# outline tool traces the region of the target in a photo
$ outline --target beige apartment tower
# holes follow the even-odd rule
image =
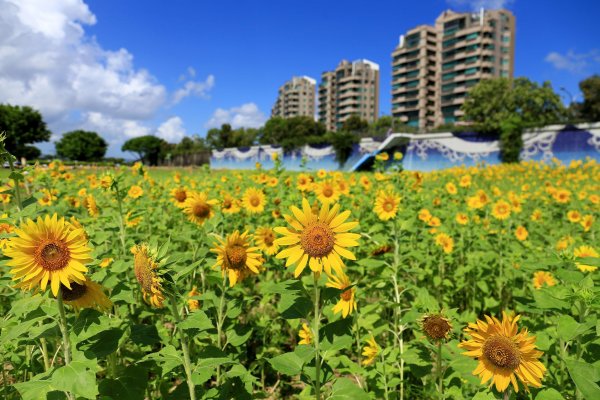
[[[434,26],[423,25],[410,30],[400,38],[399,46],[392,52],[392,115],[410,125],[422,130],[448,123],[456,123],[462,116],[461,105],[464,103],[468,90],[481,80],[496,77],[513,77],[514,68],[515,18],[508,10],[482,10],[478,13],[458,13],[447,10],[438,17]]]
[[[336,131],[342,126],[343,122],[352,115],[357,115],[369,122],[373,122],[378,118],[379,112],[379,65],[365,59],[352,62],[343,59],[334,71],[327,71],[322,73],[318,94],[319,102],[318,120],[326,125],[328,131]]]
[[[310,77],[304,76],[294,77],[279,88],[278,97],[272,109],[271,115],[286,118],[301,116],[308,116],[314,119],[315,113],[315,95],[316,81]]]

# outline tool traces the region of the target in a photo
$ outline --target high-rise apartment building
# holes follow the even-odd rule
[[[346,119],[353,115],[359,115],[362,119],[372,122],[378,118],[379,110],[379,65],[365,59],[352,62],[343,60],[334,71],[323,72],[318,94],[319,102],[319,110],[318,119],[325,124],[327,130],[334,131],[338,130]]]
[[[304,76],[294,77],[279,88],[278,97],[272,109],[271,115],[285,118],[289,118],[299,116],[308,116],[314,119],[315,113],[315,95],[316,81],[310,77]]]
[[[481,80],[496,77],[513,77],[514,64],[515,19],[512,13],[506,10],[481,10],[481,13],[458,13],[447,10],[438,17],[434,26],[419,26],[401,36],[399,46],[392,52],[392,115],[410,125],[423,129],[447,123],[455,123],[462,115],[460,108],[465,100],[468,90]]]

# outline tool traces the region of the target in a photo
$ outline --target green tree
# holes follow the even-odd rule
[[[345,132],[352,133],[358,135],[362,135],[369,131],[369,125],[367,121],[362,119],[359,115],[353,114],[344,121],[340,130]]]
[[[169,148],[168,143],[161,139],[151,135],[147,135],[127,140],[122,147],[122,151],[129,151],[137,154],[140,160],[150,165],[156,165],[165,157],[165,151]]]
[[[55,144],[56,152],[59,157],[80,161],[97,161],[102,160],[106,152],[108,146],[106,141],[95,132],[80,130],[65,133],[59,141]]]
[[[465,114],[465,120],[473,122],[477,131],[484,133],[500,134],[501,158],[502,162],[518,162],[522,145],[521,134],[525,128],[540,126],[563,121],[566,114],[565,109],[558,94],[554,92],[549,82],[545,82],[541,85],[522,77],[513,80],[506,78],[498,78],[481,81],[469,91],[469,95],[462,108]]]
[[[580,118],[586,121],[593,122],[600,121],[600,75],[596,74],[586,79],[581,81],[579,85],[581,91],[584,99],[582,103],[577,104],[577,110]]]
[[[289,152],[299,148],[307,144],[318,144],[326,142],[326,130],[324,125],[307,116],[300,116],[286,119],[279,117],[275,117],[268,120],[260,132],[259,139],[260,144],[278,144],[282,146],[285,152]]]
[[[36,110],[27,106],[15,106],[7,104],[0,104],[0,132],[5,132],[6,136],[5,146],[8,152],[18,157],[35,158],[39,157],[40,153],[39,149],[31,145],[32,143],[49,141],[51,133],[47,128],[40,113]]]
[[[327,136],[327,140],[332,146],[335,151],[335,159],[342,168],[352,153],[355,144],[359,142],[360,138],[354,133],[342,131],[336,132],[329,132]]]

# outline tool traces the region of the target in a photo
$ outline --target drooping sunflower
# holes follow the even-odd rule
[[[331,180],[325,180],[314,184],[314,191],[319,201],[323,204],[330,204],[339,200],[341,193],[337,189],[336,184]]]
[[[377,356],[379,355],[380,349],[378,345],[373,336],[367,341],[367,345],[364,345],[362,355],[366,358],[362,361],[362,365],[367,366],[373,364]]]
[[[352,285],[347,275],[343,271],[339,271],[337,275],[332,274],[328,274],[328,280],[326,284],[327,287],[335,288],[341,290],[339,301],[332,310],[334,314],[342,313],[342,317],[346,317],[357,309],[357,303],[355,299],[355,287],[351,287]]]
[[[243,205],[246,210],[251,213],[261,213],[264,211],[265,203],[265,194],[260,190],[253,188],[248,188],[244,193],[242,200]]]
[[[419,322],[422,329],[426,336],[433,341],[437,341],[447,339],[452,330],[452,325],[449,319],[440,314],[426,314],[421,318]]]
[[[237,230],[225,238],[219,238],[215,246],[211,251],[217,254],[217,259],[214,268],[220,267],[223,275],[227,274],[230,287],[233,287],[236,283],[241,281],[251,274],[258,274],[263,261],[257,247],[251,247],[247,231],[240,234]]]
[[[217,204],[217,200],[209,200],[207,194],[203,192],[193,192],[188,195],[182,208],[183,212],[187,215],[189,220],[199,225],[201,225],[208,219],[214,216],[213,206]]]
[[[192,311],[200,309],[200,301],[194,298],[200,295],[200,291],[199,293],[196,286],[194,286],[190,292],[188,294],[188,299],[187,301],[189,310]]]
[[[44,292],[49,282],[54,296],[58,295],[61,283],[69,289],[72,282],[81,283],[85,281],[83,273],[87,271],[86,265],[92,261],[90,249],[83,229],[76,229],[63,218],[59,219],[55,213],[53,216],[38,217],[36,221],[28,219],[15,231],[17,237],[10,238],[4,254],[12,259],[6,263],[12,268],[11,272],[14,276],[11,280],[20,280],[17,286],[31,290],[38,287]]]
[[[225,214],[232,214],[240,212],[241,209],[239,205],[239,200],[238,200],[234,198],[230,195],[226,193],[225,195],[224,193],[221,203],[221,211]]]
[[[303,322],[301,330],[298,332],[298,336],[302,339],[297,343],[300,345],[304,344],[305,345],[309,345],[312,343],[313,339],[313,335],[311,330],[307,324]]]
[[[107,311],[112,307],[112,303],[105,293],[104,289],[101,285],[86,278],[83,282],[80,283],[72,282],[69,288],[61,284],[62,297],[65,303],[72,306],[76,310],[87,308],[96,309],[100,311]]]
[[[355,221],[346,223],[351,211],[339,212],[339,204],[335,204],[330,210],[328,203],[323,205],[318,214],[313,211],[305,197],[302,202],[302,210],[294,206],[290,207],[294,217],[287,215],[283,216],[291,227],[275,227],[275,231],[284,236],[275,240],[275,244],[288,247],[278,253],[276,258],[280,259],[287,258],[286,266],[296,265],[294,274],[297,278],[308,264],[312,272],[322,272],[324,268],[327,273],[331,273],[332,268],[341,273],[343,266],[342,257],[352,260],[356,259],[355,255],[346,248],[357,246],[360,234],[348,232],[359,224]]]
[[[540,387],[546,368],[538,359],[544,354],[536,349],[535,336],[531,336],[525,327],[519,333],[517,323],[520,316],[509,316],[503,311],[503,318],[501,322],[495,317],[485,316],[486,321],[479,320],[475,323],[470,323],[464,332],[471,338],[460,343],[459,347],[467,350],[464,355],[475,358],[479,362],[473,373],[481,378],[483,384],[491,379],[490,386],[494,385],[499,392],[504,392],[511,383],[517,393],[519,389],[517,377],[525,387],[529,386]]]
[[[269,227],[262,227],[257,229],[254,235],[255,240],[258,248],[266,254],[269,255],[273,255],[278,252],[279,246],[273,242],[275,242],[275,232]]]
[[[386,221],[395,217],[396,216],[401,198],[399,196],[392,192],[379,191],[375,200],[374,211],[381,220]]]
[[[131,251],[134,255],[134,270],[136,278],[140,284],[144,300],[152,306],[156,308],[162,308],[165,298],[163,291],[162,284],[163,278],[157,273],[161,263],[158,256],[158,250],[145,243],[133,247]]]
[[[573,255],[577,258],[581,258],[592,257],[596,258],[600,256],[597,251],[591,246],[584,245],[577,248],[573,251]],[[576,262],[576,265],[579,270],[583,272],[591,272],[595,271],[598,267],[582,263],[583,262]]]
[[[96,201],[95,197],[91,194],[85,197],[84,201],[84,205],[87,210],[89,215],[94,218],[98,216],[100,212],[98,207]]]

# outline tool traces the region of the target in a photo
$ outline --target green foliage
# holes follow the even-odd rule
[[[219,128],[213,128],[208,131],[206,137],[206,142],[210,148],[247,147],[254,145],[259,133],[258,129],[250,128],[241,128],[233,130],[230,124],[224,124]]]
[[[165,157],[164,151],[168,148],[168,144],[164,140],[151,135],[148,135],[130,139],[123,144],[122,151],[128,151],[136,153],[140,160],[151,165],[156,165]]]
[[[559,95],[554,92],[549,82],[544,82],[541,86],[523,77],[512,80],[507,78],[499,78],[483,80],[470,90],[468,97],[462,107],[465,114],[465,120],[473,122],[476,130],[483,133],[499,134],[501,139],[501,159],[505,162],[517,162],[522,145],[519,138],[524,129],[563,121],[565,116],[566,112]]]
[[[580,89],[583,95],[583,102],[577,105],[578,116],[585,121],[594,122],[600,121],[600,75],[596,74],[586,79],[582,80],[579,84]]]
[[[332,132],[328,133],[327,138],[328,142],[331,144],[335,151],[335,158],[341,168],[343,166],[352,153],[354,145],[358,143],[360,139],[356,134],[350,132],[341,131],[337,132]]]
[[[31,159],[39,157],[40,153],[39,149],[29,145],[33,143],[49,141],[51,133],[47,128],[40,113],[36,110],[27,106],[15,106],[7,104],[0,104],[0,132],[6,132],[5,146],[7,151],[17,157],[24,157]]]
[[[104,156],[108,146],[105,140],[95,132],[79,130],[65,133],[55,145],[57,155],[60,157],[76,161],[100,161]]]
[[[307,144],[318,144],[326,142],[326,129],[322,123],[314,121],[312,117],[300,116],[299,117],[287,118],[276,117],[269,119],[261,130],[261,134],[259,140],[261,144],[277,144],[283,147],[284,152],[289,152],[298,149]]]

